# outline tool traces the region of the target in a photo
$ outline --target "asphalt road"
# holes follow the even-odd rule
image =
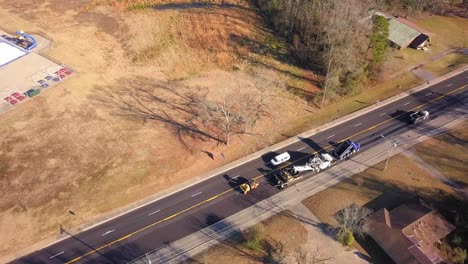
[[[269,183],[268,178],[274,170],[268,162],[275,155],[288,150],[291,155],[291,161],[297,164],[305,163],[313,152],[323,149],[331,149],[333,144],[347,138],[361,144],[361,152],[385,140],[380,135],[389,138],[412,129],[429,130],[434,129],[425,123],[415,126],[408,125],[405,121],[406,112],[415,108],[428,110],[433,118],[454,110],[453,106],[465,103],[467,96],[468,72],[465,72],[407,97],[349,121],[292,144],[284,148],[229,170],[215,177],[145,206],[113,220],[79,234],[70,234],[69,238],[16,260],[12,263],[125,263],[208,226],[279,192],[276,188]],[[259,188],[247,195],[242,195],[236,187],[241,177],[249,179],[257,178],[260,183]]]

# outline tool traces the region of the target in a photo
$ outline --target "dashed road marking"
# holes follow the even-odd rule
[[[378,116],[382,116],[388,113],[385,112],[383,113],[382,113]]]
[[[230,179],[234,179],[240,176],[241,175],[237,175],[233,177]]]
[[[202,193],[203,192],[199,192],[197,193],[192,195],[192,197],[194,197]]]
[[[432,94],[432,92],[430,92],[425,95],[426,96],[428,96]]]
[[[335,136],[335,134],[332,135],[328,137],[327,138],[327,139],[331,138]]]
[[[362,123],[357,123],[359,124],[354,125],[354,127],[360,126]]]
[[[157,221],[139,229],[128,234],[120,238],[99,247],[91,250],[64,263],[69,264],[77,262],[85,257],[100,251],[122,241],[126,240],[134,235],[149,229],[163,222],[165,222],[178,216],[184,213],[216,199],[224,195],[233,191],[233,187],[226,190],[215,195],[196,204],[175,213],[163,219]],[[431,100],[410,110],[415,110],[425,106],[433,102],[441,99],[463,89],[468,85],[465,85],[438,97]],[[388,119],[373,126],[341,140],[341,142],[348,139],[355,137],[367,131],[369,131],[389,122],[396,119],[396,117]],[[297,162],[304,159],[310,157],[318,152],[315,152],[302,158],[296,160],[293,162]],[[265,177],[265,173],[252,178],[256,180],[262,177]],[[287,164],[276,169],[277,170],[281,169],[287,166]],[[331,147],[327,147],[323,149],[328,149]]]
[[[50,259],[54,258],[60,255],[64,254],[64,251],[61,252],[50,257],[48,258]]]
[[[306,148],[307,147],[303,147],[299,149],[296,151],[300,151]]]
[[[448,84],[447,87],[454,85],[452,84]]]
[[[107,231],[105,233],[100,236],[104,236],[111,233],[115,231],[115,229]]]
[[[152,212],[149,214],[147,215],[150,216],[159,212],[161,211],[159,210],[155,210],[157,211]]]
[[[408,102],[403,105],[405,106],[410,104],[410,102],[409,102]]]

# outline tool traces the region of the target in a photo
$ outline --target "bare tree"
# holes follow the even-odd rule
[[[242,92],[238,90],[233,91],[225,90],[215,99],[207,99],[201,102],[200,109],[202,109],[199,116],[204,124],[210,126],[214,129],[220,131],[223,135],[225,145],[229,144],[231,135],[236,134],[243,134],[254,127],[261,118],[263,116],[267,116],[268,112],[266,111],[265,96],[262,92]]]
[[[371,209],[364,207],[360,207],[354,203],[348,206],[347,206],[338,212],[336,216],[336,219],[339,224],[338,231],[338,236],[342,235],[348,232],[351,232],[359,235],[363,235],[364,233],[362,222],[361,220],[365,217],[372,213]]]

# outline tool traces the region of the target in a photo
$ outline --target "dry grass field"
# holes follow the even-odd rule
[[[312,108],[306,99],[289,91],[288,83],[295,84],[305,93],[313,93],[317,91],[313,74],[269,55],[288,51],[268,44],[276,41],[255,13],[246,8],[213,6],[201,8],[126,11],[103,2],[96,4],[86,1],[18,1],[0,0],[0,23],[4,29],[10,32],[20,29],[30,33],[43,35],[53,40],[53,47],[45,54],[74,67],[77,71],[74,77],[31,101],[0,117],[0,227],[2,234],[0,241],[0,256],[4,256],[48,237],[58,235],[60,225],[69,228],[91,220],[104,213],[136,201],[254,151],[282,139],[281,128],[294,120],[298,112]],[[263,89],[269,107],[282,113],[281,117],[261,119],[249,136],[235,136],[229,146],[218,146],[214,140],[192,138],[190,134],[180,135],[172,124],[152,118],[122,113],[123,105],[104,103],[110,96],[104,97],[102,91],[107,91],[108,95],[141,96],[142,91],[154,95],[163,89],[170,91],[159,98],[170,102],[175,94],[189,90],[214,98],[224,89],[248,91]],[[174,108],[167,104],[163,110],[173,114]],[[202,151],[212,152],[215,157],[214,161]],[[225,160],[219,158],[219,152],[224,152]],[[78,217],[67,214],[72,209]],[[259,66],[256,60],[261,60],[264,66]]]
[[[427,140],[422,143],[415,146],[415,151],[423,160],[439,170],[442,174],[455,182],[467,191],[468,191],[468,162],[467,164],[468,156],[467,150],[468,148],[468,125],[467,123],[449,132]]]

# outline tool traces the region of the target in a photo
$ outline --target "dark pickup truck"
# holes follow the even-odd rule
[[[429,112],[427,111],[423,111],[423,110],[421,111],[413,112],[409,114],[410,119],[409,120],[411,124],[417,124],[426,119],[429,117]]]

